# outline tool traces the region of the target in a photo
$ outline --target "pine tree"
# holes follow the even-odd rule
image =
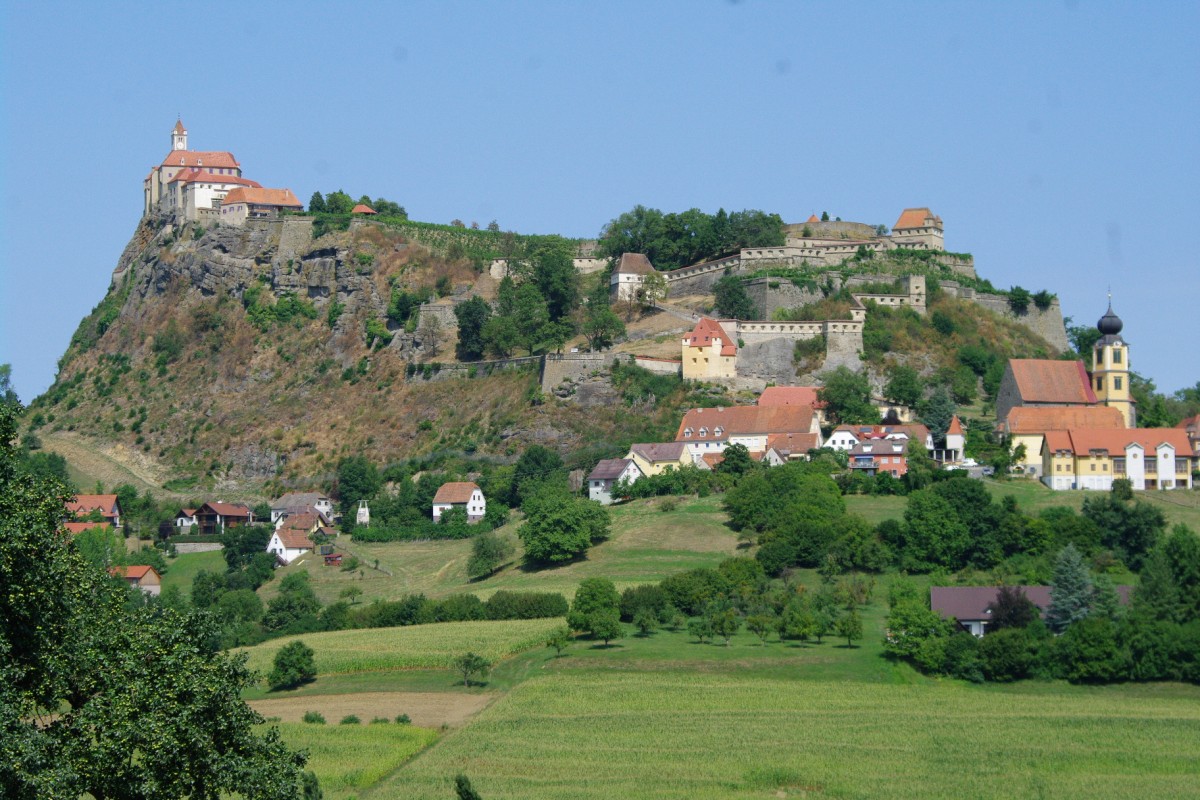
[[[1071,624],[1087,617],[1090,613],[1093,596],[1093,587],[1090,574],[1079,552],[1071,543],[1060,551],[1055,562],[1051,591],[1051,601],[1046,620],[1048,626],[1057,633],[1065,631]]]

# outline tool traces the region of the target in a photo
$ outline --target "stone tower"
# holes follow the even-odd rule
[[[1093,388],[1098,399],[1102,404],[1119,409],[1124,419],[1126,427],[1136,427],[1135,411],[1129,384],[1130,371],[1128,346],[1120,336],[1123,325],[1122,320],[1111,309],[1111,297],[1107,313],[1097,322],[1097,328],[1101,335],[1094,345],[1092,371]]]
[[[182,124],[181,120],[177,119],[177,123],[172,132],[172,151],[187,151],[187,131]]]

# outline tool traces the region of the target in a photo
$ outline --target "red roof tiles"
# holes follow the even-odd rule
[[[960,421],[956,414],[952,416],[952,420],[947,430],[947,435],[965,435]]]
[[[67,522],[63,524],[67,531],[73,534],[78,534],[86,530],[99,527],[107,528],[111,528],[111,524],[107,522]]]
[[[94,495],[81,494],[66,503],[66,509],[69,513],[79,515],[86,515],[96,510],[107,517],[115,516],[117,512],[117,494],[104,494]]]
[[[893,231],[916,228],[928,227],[932,225],[940,225],[942,221],[926,207],[919,208],[905,208],[893,228]]]
[[[236,203],[246,203],[250,205],[268,206],[301,209],[303,205],[289,188],[280,189],[262,188],[250,180],[249,183],[254,185],[248,188],[237,188],[230,191],[222,201],[222,205],[230,205]]]
[[[701,408],[689,410],[682,419],[676,437],[676,442],[697,441],[723,441],[735,435],[796,434],[811,433],[813,423],[813,412],[810,406],[740,406],[725,408]],[[691,435],[684,435],[689,430]]]
[[[434,503],[441,504],[465,504],[470,501],[472,493],[480,488],[473,482],[447,482],[439,488],[434,498]]]
[[[193,168],[189,168],[180,171],[170,179],[167,183],[213,183],[252,187],[261,187],[257,182],[234,175],[220,175],[204,170]]]
[[[1094,451],[1106,452],[1110,456],[1123,455],[1129,445],[1136,443],[1148,452],[1154,451],[1160,444],[1169,444],[1174,448],[1176,457],[1191,457],[1195,454],[1185,431],[1177,428],[1148,428],[1144,429],[1087,429],[1045,432],[1045,447],[1053,452],[1071,452],[1077,455],[1086,455]]]
[[[736,356],[736,342],[730,338],[719,322],[707,317],[702,317],[684,340],[685,346],[704,348],[710,347],[717,338],[722,343],[720,356]]]
[[[357,214],[374,215],[378,213],[375,210],[364,204],[356,204],[351,211],[352,214]]]
[[[161,167],[172,167],[177,166],[201,168],[235,168],[240,169],[240,164],[231,153],[224,151],[196,151],[174,150],[166,155],[161,163]]]
[[[818,387],[775,386],[766,388],[758,398],[757,406],[805,405],[815,408],[823,408],[824,404],[817,399]]]
[[[1068,361],[1041,359],[1010,359],[1008,365],[1015,379],[1020,396],[1025,403],[1055,403],[1067,405],[1095,405],[1098,401],[1092,389],[1086,369],[1081,361]]]
[[[1080,407],[1016,407],[1011,410],[1004,425],[1009,435],[1042,433],[1053,430],[1084,429],[1117,429],[1124,428],[1124,420],[1119,409],[1114,407],[1094,406]]]
[[[619,274],[635,274],[646,275],[653,274],[655,271],[651,263],[646,255],[638,253],[622,253],[615,271]]]

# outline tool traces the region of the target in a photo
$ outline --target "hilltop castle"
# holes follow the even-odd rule
[[[266,189],[257,182],[243,177],[241,165],[229,151],[193,151],[188,149],[188,132],[179,119],[171,133],[171,149],[159,164],[151,168],[143,183],[144,215],[159,214],[173,215],[187,221],[212,222],[240,225],[248,218],[275,216],[281,209],[302,210],[303,206],[289,189]]]

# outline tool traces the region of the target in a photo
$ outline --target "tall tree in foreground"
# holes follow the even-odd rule
[[[1057,633],[1061,633],[1075,623],[1089,616],[1093,598],[1093,588],[1090,573],[1077,549],[1069,543],[1059,554],[1055,562],[1051,592],[1051,603],[1046,615],[1046,624]]]
[[[0,408],[0,795],[18,800],[89,795],[100,800],[233,797],[290,800],[300,793],[304,755],[288,751],[273,728],[258,736],[254,728],[264,720],[240,699],[240,691],[253,682],[244,658],[216,652],[217,629],[207,614],[186,615],[153,605],[127,612],[128,588],[82,559],[58,524],[66,495],[60,483],[16,474],[14,408]]]

